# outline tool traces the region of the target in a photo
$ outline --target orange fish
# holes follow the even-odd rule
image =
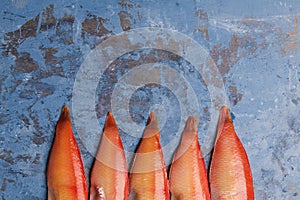
[[[214,149],[211,162],[209,179],[210,183],[211,199],[214,200],[230,199],[245,200],[254,200],[254,193],[252,177],[250,166],[246,152],[240,140],[236,134],[230,113],[227,107],[223,106],[221,110],[218,125],[217,137],[215,142]]]
[[[163,155],[162,150],[160,143],[160,135],[158,127],[158,122],[155,114],[151,112],[148,119],[144,132],[143,137],[137,149],[133,163],[130,176],[130,197],[137,200],[155,200],[168,200],[170,199],[168,182],[166,168]]]
[[[129,188],[128,173],[125,155],[121,139],[118,132],[118,128],[114,119],[113,114],[108,113],[105,124],[100,145],[99,146],[96,158],[93,165],[91,172],[90,199],[91,200],[127,200]]]
[[[48,200],[58,200],[56,199],[65,200],[88,200],[88,193],[85,174],[78,146],[73,134],[69,108],[67,106],[63,106],[59,120],[56,127],[56,132],[54,142],[51,150],[47,168],[47,176],[48,196]]]
[[[198,140],[198,125],[196,117],[189,117],[184,128],[181,141],[173,157],[173,161],[170,170],[169,178],[170,180],[170,185],[171,199],[186,200],[206,200],[210,199],[207,175],[204,159],[201,152],[200,147]]]

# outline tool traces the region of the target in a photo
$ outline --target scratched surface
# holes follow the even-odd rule
[[[237,132],[248,154],[253,174],[256,199],[299,199],[300,191],[300,50],[299,20],[300,16],[300,2],[296,1],[263,0],[249,1],[230,0],[226,2],[220,0],[206,1],[137,1],[133,0],[109,1],[50,1],[46,2],[21,0],[1,1],[0,34],[1,42],[0,69],[0,195],[1,199],[46,199],[47,188],[45,175],[47,159],[53,138],[55,125],[61,106],[65,104],[72,107],[73,85],[78,71],[88,53],[106,39],[118,33],[144,27],[157,27],[175,30],[188,36],[193,39],[208,51],[218,69],[225,87]],[[208,86],[194,67],[182,57],[169,52],[151,48],[134,51],[124,55],[113,61],[101,77],[95,96],[95,108],[101,129],[107,112],[111,110],[112,93],[116,84],[136,66],[149,63],[159,63],[168,65],[187,81],[196,92],[199,104],[199,141],[202,146],[211,116],[210,110],[211,102]],[[185,95],[177,96],[170,88],[157,84],[148,84],[139,88],[131,95],[128,107],[130,116],[118,112],[118,118],[131,117],[135,124],[144,125],[150,109],[158,112],[159,120],[164,121],[161,131],[161,140],[163,147],[174,137],[180,138],[175,133],[179,126],[181,111],[179,101]],[[74,129],[81,151],[87,176],[94,154],[78,136],[76,129]],[[126,151],[134,151],[139,139],[120,131]],[[207,153],[207,162],[211,154]],[[171,160],[168,155],[165,160]]]

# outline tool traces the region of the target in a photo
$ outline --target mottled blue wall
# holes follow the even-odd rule
[[[0,35],[1,40],[0,59],[0,197],[5,200],[18,199],[46,199],[47,192],[45,174],[47,159],[54,135],[54,130],[61,106],[65,104],[71,107],[72,113],[79,109],[72,107],[74,92],[73,88],[77,73],[85,59],[93,49],[109,38],[124,31],[131,31],[137,28],[150,27],[163,28],[181,33],[197,42],[212,59],[221,78],[226,98],[233,115],[237,132],[248,154],[253,174],[256,199],[299,199],[300,193],[300,64],[300,36],[299,31],[300,1],[263,0],[247,1],[232,0],[194,1],[156,1],[152,0],[92,1],[45,1],[12,0],[1,2]],[[161,124],[162,146],[166,145],[174,138],[181,138],[176,132],[182,124],[183,111],[180,102],[190,100],[184,95],[185,89],[181,88],[180,77],[189,84],[196,95],[197,112],[187,111],[189,115],[196,115],[199,119],[199,140],[203,148],[211,148],[206,142],[215,139],[208,135],[210,121],[213,120],[210,84],[217,84],[212,78],[210,83],[185,56],[160,49],[153,49],[151,45],[144,49],[138,49],[127,53],[111,61],[99,79],[99,83],[95,91],[94,107],[99,121],[99,135],[102,128],[106,113],[114,108],[111,103],[114,90],[119,82],[137,66],[149,63],[169,66],[176,74],[173,79],[178,92],[162,83],[170,82],[169,77],[162,76],[159,80],[161,84],[150,84],[142,85],[131,94],[126,92],[129,86],[125,87],[124,94],[131,95],[128,106],[129,116],[124,112],[116,112],[117,122],[127,127],[133,127],[132,122],[142,128],[150,110],[156,111]],[[93,152],[85,139],[79,137],[81,131],[73,128],[80,147],[87,175],[93,158]],[[120,130],[125,148],[128,152],[133,152],[139,139],[129,134],[124,130]],[[165,160],[170,160],[172,152],[168,152]],[[129,80],[133,82],[140,80],[135,76]],[[206,160],[209,160],[210,152],[205,152]],[[137,134],[143,131],[137,128]],[[123,102],[117,97],[117,102]],[[84,97],[81,103],[85,103]]]

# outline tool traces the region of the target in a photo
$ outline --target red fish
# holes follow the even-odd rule
[[[98,149],[97,155],[92,168],[91,173],[90,200],[127,200],[129,188],[128,173],[125,155],[121,139],[118,132],[118,128],[114,119],[113,114],[108,113],[106,120],[102,137],[101,142]]]
[[[189,117],[184,128],[181,141],[173,157],[173,161],[171,166],[169,175],[170,183],[171,199],[186,200],[206,200],[210,199],[209,189],[206,168],[205,164],[204,159],[201,152],[200,147],[198,140],[198,125],[196,117]]]
[[[146,127],[144,131],[143,137],[137,149],[133,163],[130,176],[130,193],[131,198],[138,200],[155,200],[168,200],[170,199],[168,182],[166,168],[163,155],[162,150],[160,143],[160,135],[158,127],[158,122],[155,114],[151,112],[148,119]]]
[[[252,175],[247,155],[245,150],[240,140],[236,134],[231,116],[229,111],[227,107],[223,106],[221,110],[218,125],[217,137],[215,142],[214,149],[211,162],[209,179],[210,183],[211,199],[214,200],[228,199],[247,200],[254,200],[254,193]]]
[[[88,200],[88,193],[85,174],[83,165],[78,146],[73,134],[69,108],[67,106],[63,106],[60,117],[57,124],[55,137],[53,145],[51,149],[50,156],[48,161],[47,170],[48,200],[58,200],[56,199],[65,200]]]

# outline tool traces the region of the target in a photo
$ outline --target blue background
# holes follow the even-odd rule
[[[151,0],[95,1],[46,1],[12,0],[1,1],[0,36],[1,41],[0,70],[0,198],[5,199],[46,199],[46,182],[45,173],[48,155],[52,142],[56,124],[62,104],[72,105],[72,90],[76,74],[86,55],[98,44],[110,36],[131,29],[145,27],[158,27],[176,30],[192,38],[208,51],[216,64],[222,76],[237,132],[248,154],[253,174],[256,199],[299,199],[300,193],[300,65],[300,36],[299,31],[300,1],[263,0],[247,1],[232,0],[158,1]],[[101,130],[106,114],[110,109],[110,92],[117,81],[134,66],[144,63],[153,62],[166,63],[179,70],[193,86],[199,95],[199,139],[201,145],[209,122],[210,118],[209,109],[210,99],[208,90],[197,72],[184,70],[192,67],[182,58],[166,53],[147,49],[122,56],[112,64],[118,67],[117,72],[112,74],[108,72],[104,74],[99,85],[95,99],[95,106]],[[134,122],[144,125],[151,106],[159,104],[165,106],[165,98],[169,102],[164,109],[168,112],[167,123],[162,129],[162,145],[166,144],[170,139],[167,132],[174,132],[178,127],[180,109],[177,99],[168,88],[155,85],[148,85],[137,90],[131,97],[130,112]],[[84,146],[74,129],[81,151],[87,176],[94,156]],[[135,149],[138,139],[131,138],[121,131],[125,149],[131,151]],[[205,160],[209,161],[209,153]]]

